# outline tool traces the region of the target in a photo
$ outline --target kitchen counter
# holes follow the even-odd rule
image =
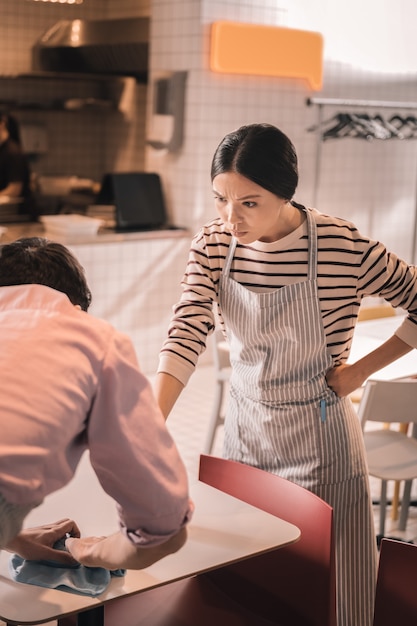
[[[159,239],[188,237],[189,234],[187,229],[178,227],[157,230],[135,231],[117,232],[113,229],[109,228],[104,228],[100,229],[97,235],[81,236],[61,236],[47,237],[65,245],[90,244],[135,241],[143,241]],[[9,243],[23,237],[46,237],[44,226],[40,223],[30,222],[14,224],[0,224],[0,227],[6,229],[0,240],[0,244]]]
[[[91,314],[108,321],[131,338],[135,347],[141,367],[145,374],[154,374],[157,367],[159,351],[166,336],[172,312],[172,307],[179,297],[181,280],[186,266],[191,237],[186,229],[142,231],[117,233],[109,229],[102,229],[97,235],[85,237],[50,238],[67,246],[83,266],[92,295],[92,304],[89,310]],[[7,230],[0,239],[0,244],[8,243],[22,237],[45,236],[44,226],[40,223],[0,224]]]

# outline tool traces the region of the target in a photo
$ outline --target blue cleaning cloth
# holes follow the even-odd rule
[[[124,576],[127,570],[121,569],[111,571],[101,567],[87,567],[80,564],[68,565],[53,561],[26,560],[15,554],[9,558],[9,570],[13,579],[18,582],[56,589],[72,593],[96,597],[105,591],[110,581],[112,576]],[[65,549],[65,537],[53,546],[57,549]]]

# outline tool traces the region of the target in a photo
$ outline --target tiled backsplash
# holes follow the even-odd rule
[[[150,9],[148,0],[89,0],[80,5],[66,5],[58,3],[29,2],[25,0],[13,0],[13,3],[0,2],[0,102],[14,101],[26,103],[13,111],[21,124],[43,126],[48,140],[48,152],[32,159],[32,169],[36,174],[73,175],[100,180],[104,171],[117,171],[131,169],[144,170],[144,153],[146,110],[146,85],[136,83],[134,79],[117,79],[105,82],[99,78],[93,81],[57,80],[4,80],[4,76],[27,74],[32,70],[32,47],[45,31],[60,20],[83,19],[99,19],[149,15]],[[46,110],[42,103],[54,102],[65,96],[68,100],[91,96],[112,100],[112,91],[118,95],[115,101],[118,110],[96,107],[77,111],[65,110]],[[32,107],[26,104],[32,100]]]

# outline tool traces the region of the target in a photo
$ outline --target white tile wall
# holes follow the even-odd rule
[[[156,372],[158,355],[168,327],[172,306],[179,293],[179,286],[187,258],[188,244],[188,236],[180,238],[154,239],[108,243],[99,243],[92,245],[76,245],[71,248],[84,267],[93,298],[90,310],[91,314],[107,320],[117,328],[129,335],[133,341],[142,368],[148,375]]]
[[[357,221],[366,233],[384,240],[390,248],[411,260],[412,232],[414,227],[417,147],[417,142],[377,141],[370,143],[351,140],[339,140],[322,144],[320,164],[317,164],[317,135],[306,130],[317,120],[318,108],[306,106],[306,98],[317,94],[310,92],[307,84],[300,80],[214,74],[208,70],[209,30],[211,22],[221,19],[296,27],[303,3],[271,0],[197,0],[187,0],[174,5],[167,0],[154,0],[152,4],[154,47],[152,58],[152,73],[188,69],[186,112],[186,136],[183,150],[177,155],[159,154],[149,148],[147,154],[147,167],[160,171],[170,190],[170,206],[177,219],[195,229],[213,215],[210,189],[209,170],[212,153],[224,134],[244,123],[262,121],[274,123],[290,136],[296,146],[300,163],[300,183],[296,199],[308,205],[315,200],[319,209]],[[370,71],[340,60],[325,57],[323,95],[328,97],[403,101],[417,101],[417,76],[408,70],[393,75],[378,71]],[[316,12],[311,28],[329,32],[325,12]],[[328,117],[347,108],[325,107],[323,114]],[[338,13],[338,22],[329,27],[343,29],[343,20]],[[182,20],[185,9],[189,17],[185,28]],[[316,172],[318,168],[320,183],[316,189]],[[352,46],[356,35],[351,32]],[[394,51],[396,44],[389,41]]]
[[[322,32],[332,45],[347,39],[348,58],[334,58],[325,53],[323,97],[417,101],[417,79],[409,64],[392,73],[380,68],[369,70],[352,58],[358,47],[358,27],[348,32],[339,11],[322,11],[325,0],[104,0],[89,0],[76,7],[14,0],[0,3],[0,73],[27,71],[29,58],[28,50],[37,36],[49,25],[64,17],[117,17],[152,14],[151,79],[148,89],[128,81],[124,85],[120,112],[110,114],[54,113],[45,117],[43,112],[18,113],[25,121],[46,124],[52,151],[33,164],[42,173],[73,173],[94,177],[107,170],[145,169],[161,173],[171,220],[194,231],[214,214],[210,187],[209,172],[212,153],[224,134],[244,123],[264,121],[276,124],[292,138],[299,156],[300,182],[296,199],[308,205],[314,203],[323,211],[353,219],[366,232],[385,241],[388,246],[410,260],[416,203],[417,142],[338,140],[321,144],[321,162],[317,163],[317,135],[306,130],[317,121],[318,108],[306,106],[306,98],[317,95],[301,80],[215,74],[208,68],[210,23],[221,19],[313,29]],[[136,250],[127,245],[124,257],[109,247],[104,254],[85,248],[80,253],[87,266],[98,312],[133,336],[146,369],[153,371],[172,305],[178,296],[180,280],[185,263],[187,243],[185,239],[179,252],[174,242],[171,252],[176,259],[168,265],[161,263],[161,244]],[[179,70],[187,72],[184,145],[176,154],[155,150],[145,144],[153,125],[153,79]],[[412,39],[401,37],[397,30],[384,43],[393,58]],[[406,0],[408,20],[416,20],[417,10],[413,3]],[[383,5],[388,21],[397,8],[392,0]],[[388,56],[373,46],[374,61]],[[338,112],[340,108],[325,107],[324,118]],[[153,288],[148,281],[149,262],[152,267]],[[7,92],[3,80],[0,84],[3,97]],[[372,27],[368,32],[368,40],[372,41]],[[316,188],[317,169],[320,183]]]

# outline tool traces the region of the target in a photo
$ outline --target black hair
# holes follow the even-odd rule
[[[25,284],[39,284],[47,286],[66,294],[74,305],[80,305],[83,310],[87,311],[91,302],[91,293],[86,280],[84,269],[72,253],[64,245],[39,237],[33,237],[20,239],[0,247],[0,287]]]
[[[212,161],[211,172],[211,181],[220,173],[235,172],[249,179],[282,199],[291,200],[295,192],[298,182],[298,167],[296,151],[290,139],[275,126],[263,123],[246,125],[226,135],[217,147]]]
[[[0,121],[4,122],[7,130],[11,139],[20,145],[21,143],[21,138],[19,124],[16,118],[12,115],[4,111],[0,111]]]

